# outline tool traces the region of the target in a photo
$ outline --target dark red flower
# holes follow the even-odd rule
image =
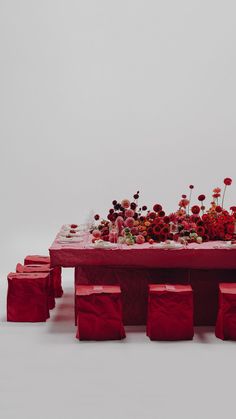
[[[222,211],[222,207],[218,205],[218,207],[217,205],[215,209],[217,213],[221,213]]]
[[[198,226],[197,229],[197,234],[202,237],[203,235],[204,237],[205,232],[205,228],[202,226]]]
[[[130,206],[131,209],[134,210],[135,210],[137,206],[136,203],[132,202]]]
[[[230,209],[231,211],[236,212],[236,206],[231,206]]]
[[[159,211],[158,215],[161,217],[164,217],[165,216],[165,212],[163,211]]]
[[[117,201],[115,200],[113,200],[112,203],[114,206],[117,205]]]
[[[158,212],[162,210],[162,206],[160,204],[156,204],[153,206],[153,210],[156,212]]]
[[[194,189],[194,185],[189,185],[190,190],[191,189]]]
[[[187,197],[184,193],[182,196],[183,199],[186,199]]]
[[[233,234],[234,232],[234,224],[228,224],[227,227],[227,233],[229,234]]]
[[[213,198],[219,198],[220,196],[220,194],[219,193],[215,193],[211,196],[213,196]]]
[[[195,214],[199,214],[200,210],[200,207],[198,205],[194,205],[191,209],[192,213]]]
[[[148,214],[148,218],[154,219],[155,217],[156,219],[156,213],[155,212],[151,212]]]
[[[169,224],[170,220],[169,216],[165,216],[164,219],[163,219],[166,224]]]
[[[99,214],[96,214],[94,217],[95,220],[99,220],[100,218]]]
[[[224,179],[224,183],[226,186],[230,186],[232,182],[232,179],[230,178],[226,178]]]
[[[144,211],[148,210],[147,209],[147,206],[143,206],[142,209]]]
[[[198,196],[198,200],[201,202],[205,200],[206,198],[207,197],[203,194],[202,194]]]

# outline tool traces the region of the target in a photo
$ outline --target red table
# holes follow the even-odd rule
[[[58,235],[49,250],[52,266],[75,267],[75,277],[76,283],[93,284],[120,284],[122,292],[124,317],[124,324],[146,324],[148,283],[174,283],[191,284],[194,292],[194,317],[195,325],[215,325],[218,307],[218,282],[236,282],[236,248],[227,248],[223,242],[209,242],[201,244],[190,244],[187,248],[175,249],[160,249],[148,244],[129,246],[125,245],[121,247],[106,249],[91,248],[90,243],[78,242],[61,243]]]

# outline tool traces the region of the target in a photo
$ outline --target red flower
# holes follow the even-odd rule
[[[196,205],[194,205],[191,209],[192,213],[195,214],[199,214],[200,210],[200,207]]]
[[[220,197],[220,193],[215,193],[211,196],[213,196],[213,198],[219,198]]]
[[[186,199],[187,197],[184,193],[182,196],[183,199]]]
[[[153,210],[156,212],[158,212],[162,210],[162,206],[160,204],[156,204],[153,206]]]
[[[222,211],[222,207],[218,205],[218,207],[217,205],[215,209],[217,213],[221,213]]]
[[[202,237],[203,235],[204,237],[205,232],[205,228],[203,226],[199,226],[197,229],[197,234]]]
[[[99,214],[96,214],[94,217],[95,220],[99,220],[100,217]]]
[[[232,206],[231,208],[230,206],[230,210],[234,212],[236,212],[236,206]]]
[[[194,188],[194,185],[189,185],[189,188],[192,189]]]
[[[165,212],[163,211],[161,211],[158,213],[159,217],[164,217],[165,216]]]
[[[228,224],[227,227],[227,233],[229,234],[233,234],[234,232],[234,225],[232,224]]]
[[[205,200],[206,196],[203,194],[202,194],[198,196],[198,200],[201,202]]]
[[[226,178],[224,179],[224,183],[226,186],[230,186],[232,182],[232,179],[230,178]]]
[[[164,219],[163,219],[166,224],[169,224],[170,220],[169,216],[165,216]]]

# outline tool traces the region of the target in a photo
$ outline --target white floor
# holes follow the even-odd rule
[[[150,342],[145,335],[145,328],[127,327],[127,339],[121,342],[81,343],[75,339],[75,329],[73,321],[73,270],[67,270],[64,274],[64,296],[57,303],[50,320],[45,324],[21,324],[7,323],[5,319],[5,304],[6,282],[2,277],[1,286],[0,363],[0,419],[45,419],[49,418],[68,419],[78,418],[85,419],[170,419],[174,418],[187,419],[235,418],[236,342],[222,342],[214,337],[214,329],[204,328],[197,328],[193,342],[164,343]]]

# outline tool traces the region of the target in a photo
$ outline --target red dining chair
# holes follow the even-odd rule
[[[236,283],[219,283],[219,304],[218,313],[215,331],[215,335],[220,339],[225,340],[236,340]]]

